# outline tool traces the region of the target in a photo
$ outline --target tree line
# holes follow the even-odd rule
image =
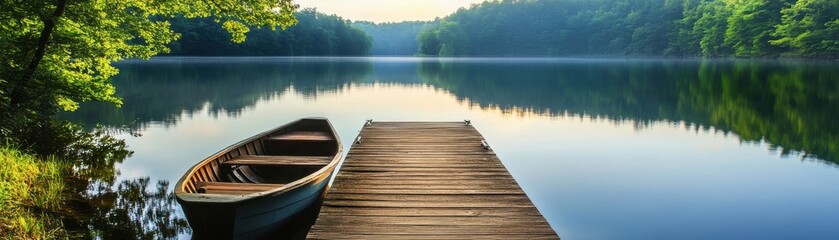
[[[329,15],[318,12],[314,9],[303,9],[294,14],[299,23],[284,30],[252,27],[247,34],[247,41],[239,43],[231,42],[231,36],[212,18],[191,19],[180,17],[170,20],[172,30],[181,34],[180,39],[170,44],[171,51],[169,55],[186,56],[348,56],[367,55],[371,45],[371,40],[364,32],[351,26],[349,21],[335,15]]]
[[[419,43],[418,54],[435,56],[526,55],[557,56],[562,55],[602,55],[681,56],[792,57],[839,58],[839,1],[833,0],[502,0],[495,0],[473,5],[469,9],[463,8],[439,21],[432,27],[425,28],[417,37]]]

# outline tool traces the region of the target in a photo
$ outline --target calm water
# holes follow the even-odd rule
[[[366,119],[450,121],[471,120],[554,229],[566,239],[839,239],[839,104],[839,64],[790,61],[732,61],[588,59],[433,59],[411,58],[160,58],[149,61],[130,61],[118,64],[121,72],[114,82],[125,103],[121,109],[90,103],[68,118],[91,124],[134,127],[142,136],[120,135],[136,153],[118,166],[121,181],[149,177],[152,181],[167,180],[173,185],[192,164],[224,147],[256,133],[302,117],[319,116],[330,118],[344,142],[346,150]]]

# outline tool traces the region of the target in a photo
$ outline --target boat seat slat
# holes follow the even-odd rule
[[[268,184],[246,183],[218,182],[196,182],[197,192],[201,193],[220,194],[245,194],[266,191],[274,189],[283,186],[283,184]]]
[[[330,141],[335,140],[330,134],[325,132],[311,131],[293,131],[295,132],[290,132],[274,136],[267,138],[267,140],[280,141]]]
[[[318,166],[320,167],[328,165],[331,161],[333,157],[325,156],[287,156],[265,155],[244,155],[222,162],[223,165],[246,165],[251,166],[255,165],[268,166]]]

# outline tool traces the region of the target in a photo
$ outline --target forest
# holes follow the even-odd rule
[[[461,9],[437,22],[435,26],[424,29],[418,36],[419,47],[418,54],[432,56],[561,56],[594,55],[745,57],[788,57],[839,58],[839,1],[833,0],[545,0],[504,0],[486,2]]]
[[[190,19],[181,17],[170,20],[172,30],[181,34],[181,39],[168,45],[172,52],[168,55],[185,56],[347,56],[366,55],[371,47],[370,39],[364,32],[351,26],[349,21],[337,16],[320,13],[313,9],[303,9],[294,14],[299,23],[284,30],[252,27],[250,32],[246,34],[247,40],[241,43],[232,42],[231,37],[222,26],[216,23],[213,18],[204,18]]]
[[[371,55],[389,55],[410,56],[416,54],[418,47],[417,36],[421,30],[432,25],[432,22],[418,21],[407,21],[395,23],[376,23],[364,21],[357,21],[352,23],[353,27],[363,30],[372,39],[372,47],[369,53]]]
[[[252,27],[244,43],[234,43],[225,29],[212,18],[175,18],[170,20],[172,30],[182,34],[179,40],[170,44],[171,55],[182,56],[347,56],[370,55],[473,56],[635,56],[720,57],[782,57],[839,58],[839,1],[827,0],[494,0],[460,9],[451,15],[431,22],[411,21],[392,23],[355,22],[309,9],[297,11],[295,16],[299,23],[283,31]]]

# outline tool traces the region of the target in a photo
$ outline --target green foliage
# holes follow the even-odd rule
[[[660,55],[666,51],[671,53],[669,41],[678,36],[674,30],[682,14],[680,1],[668,0],[621,0],[617,1],[605,0],[543,0],[541,1],[490,1],[475,5],[468,9],[463,9],[445,18],[436,26],[419,35],[421,39],[436,40],[439,47],[421,47],[419,53],[423,55],[491,55],[498,56],[521,55],[569,55],[594,54]],[[427,45],[421,41],[419,45]]]
[[[62,145],[61,140],[73,143],[54,151],[61,155],[47,157],[25,154],[13,148],[0,147],[0,207],[0,239],[28,239],[95,238],[114,239],[130,236],[142,239],[172,238],[188,230],[187,221],[176,214],[177,210],[174,195],[169,189],[167,181],[159,181],[155,189],[149,189],[149,179],[126,180],[115,185],[115,164],[121,162],[130,154],[122,140],[116,140],[107,132],[99,128],[89,132],[72,125],[59,125],[51,134],[57,134],[55,145]]]
[[[773,35],[779,39],[771,42],[772,44],[796,49],[794,55],[798,55],[812,57],[825,57],[834,58],[839,57],[839,1],[831,0],[799,0],[789,8],[782,10],[782,23],[777,28]]]
[[[744,57],[773,55],[778,53],[781,49],[775,49],[777,46],[770,45],[771,35],[774,31],[776,25],[780,24],[781,20],[781,10],[788,4],[789,0],[727,0],[727,9],[731,9],[732,14],[728,18],[728,27],[725,34],[725,44],[731,46],[734,50],[734,55]]]
[[[693,28],[695,33],[701,36],[699,42],[699,47],[703,56],[726,56],[732,53],[731,47],[725,43],[725,37],[728,27],[728,19],[732,14],[730,10],[723,1],[705,1],[700,4],[697,10],[702,12],[702,16],[695,23]]]
[[[313,9],[305,9],[294,14],[299,23],[283,31],[260,28],[250,28],[247,37],[248,41],[239,44],[231,42],[224,29],[216,24],[214,18],[189,19],[180,17],[171,20],[173,30],[182,33],[181,38],[170,45],[172,49],[170,55],[191,56],[323,56],[349,56],[366,55],[370,48],[370,40],[364,32],[351,26],[349,22],[335,15],[328,15],[317,12]]]
[[[424,41],[421,49],[423,54],[434,53],[431,55],[448,56],[464,55],[463,54],[466,48],[466,39],[462,29],[458,23],[449,21],[443,21],[433,27],[432,30],[424,31],[422,35],[417,38],[429,41]]]
[[[120,162],[132,154],[123,140],[117,139],[111,136],[112,131],[97,127],[89,131],[77,125],[69,122],[48,119],[41,121],[33,122],[29,127],[17,129],[9,132],[13,135],[17,136],[17,140],[31,145],[21,145],[21,149],[34,153],[43,158],[52,157],[73,167],[73,174],[94,180],[112,182],[115,177],[114,165]]]
[[[13,148],[5,147],[0,147],[0,239],[55,239],[63,236],[62,225],[60,221],[49,213],[59,209],[62,199],[62,192],[65,185],[62,178],[63,165],[51,158],[44,160],[38,159],[33,155],[23,153]]]
[[[109,133],[99,128],[89,132],[72,125],[56,124],[57,128],[49,134],[56,134],[56,142],[41,144],[62,146],[62,140],[73,143],[55,151],[59,156],[42,157],[26,154],[11,147],[0,147],[0,207],[0,239],[25,239],[98,238],[113,239],[131,236],[143,239],[172,238],[188,230],[186,220],[176,214],[177,207],[173,193],[169,190],[167,181],[159,181],[155,189],[149,189],[149,178],[128,180],[115,184],[116,171],[115,164],[121,162],[130,154],[123,141],[114,139]]]
[[[528,1],[496,0],[474,5],[468,9],[461,9],[418,34],[420,55],[492,55],[497,56],[520,55],[528,56],[589,55],[650,55],[759,57],[784,55],[834,58],[838,47],[839,19],[836,1],[828,0],[587,0],[534,0]]]
[[[436,28],[427,27],[427,29],[420,32],[417,37],[417,41],[419,42],[418,46],[418,50],[420,55],[439,55],[440,49],[441,49],[441,45],[440,41],[438,37],[437,31],[432,30]]]
[[[694,29],[694,23],[703,16],[703,11],[698,10],[700,5],[705,2],[702,0],[687,0],[682,2],[682,18],[674,23],[676,37],[675,41],[671,42],[667,53],[674,55],[699,55],[701,50],[698,48],[700,39],[702,38],[703,34]]]
[[[0,2],[0,59],[0,134],[0,138],[13,139],[16,135],[8,135],[10,129],[27,127],[31,123],[50,117],[60,110],[75,110],[80,102],[95,100],[121,104],[109,79],[119,72],[111,64],[116,61],[128,58],[147,58],[170,50],[165,46],[181,36],[171,30],[167,19],[177,16],[192,18],[214,16],[233,37],[234,41],[244,40],[244,35],[249,29],[243,25],[287,28],[297,22],[292,14],[297,7],[288,0],[215,1],[189,0],[180,1],[158,0],[143,1],[91,0],[22,1],[18,0]]]

